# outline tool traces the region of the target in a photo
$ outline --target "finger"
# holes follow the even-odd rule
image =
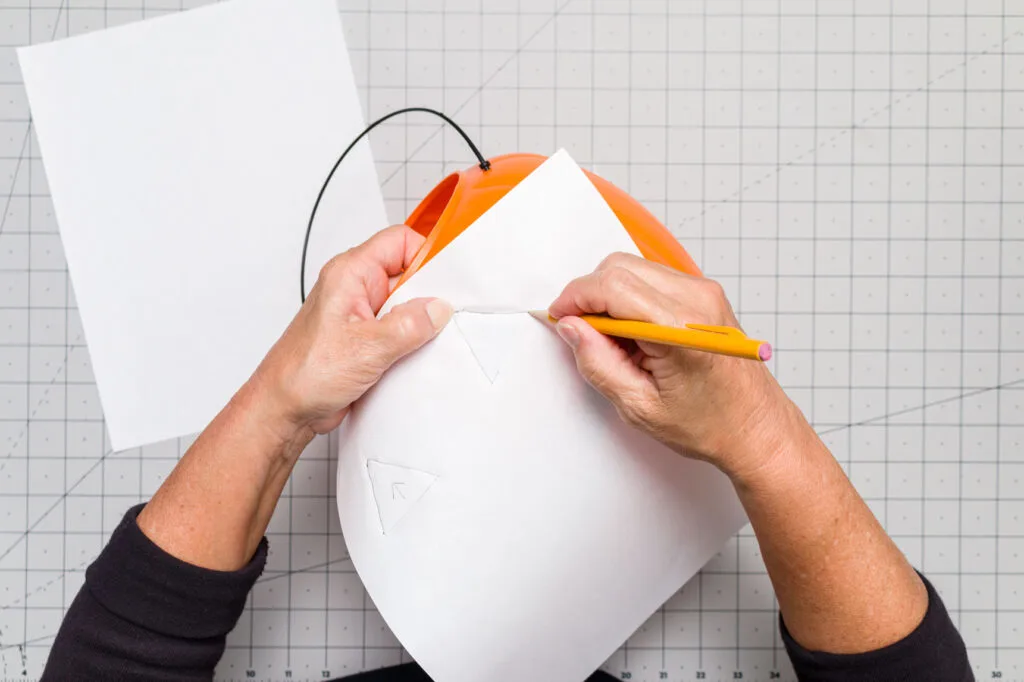
[[[671,354],[676,349],[670,345],[643,341],[638,341],[637,346],[639,351],[648,358],[664,358]]]
[[[400,359],[418,349],[436,336],[446,325],[452,317],[453,310],[450,304],[439,299],[421,299],[412,300],[395,307],[378,321],[373,322],[373,336],[370,344],[372,357],[367,359],[382,372]]]
[[[622,319],[631,319],[662,324],[672,324],[676,322],[671,299],[662,294],[626,268],[612,268],[598,271],[572,281],[549,307],[549,314],[557,319],[567,316],[578,316],[584,314],[605,314]]]
[[[587,382],[608,399],[622,412],[634,415],[645,402],[650,400],[655,388],[648,375],[636,365],[626,350],[579,318],[570,316],[560,319],[556,328],[560,336],[573,351],[579,373]]]
[[[326,289],[332,293],[332,297],[352,308],[349,312],[358,319],[371,319],[384,303],[391,290],[390,279],[401,274],[413,259],[424,241],[424,237],[405,225],[396,225],[377,233],[365,242],[334,258],[325,265],[321,272],[320,279]]]
[[[603,260],[595,270],[599,271],[617,268],[625,268],[659,291],[669,294],[680,287],[691,285],[705,278],[694,276],[633,254],[618,252],[610,255]]]
[[[375,314],[385,302],[392,289],[392,278],[401,275],[412,261],[426,238],[405,225],[396,225],[379,232],[355,250],[354,255],[359,266],[355,274],[360,278],[370,306]]]
[[[410,227],[401,224],[389,227],[377,233],[364,243],[352,249],[349,253],[369,265],[382,270],[389,276],[401,275],[411,262],[426,239]]]
[[[631,254],[613,253],[599,264],[597,271],[611,270],[619,268],[629,271],[672,301],[672,308],[676,313],[679,325],[691,322],[737,326],[735,316],[719,282],[700,276],[694,276]]]

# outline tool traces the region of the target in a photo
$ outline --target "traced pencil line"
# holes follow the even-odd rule
[[[493,377],[489,374],[486,368],[470,342],[458,319],[460,317],[456,314],[452,319],[459,334],[468,349],[474,360],[489,383],[493,386],[498,376],[499,372],[495,372]]]
[[[360,452],[360,457],[363,461],[366,474],[369,486],[374,499],[378,522],[383,535],[386,535],[383,517],[380,503],[376,498],[376,493],[373,484],[374,480],[370,470],[370,460],[363,458]]]
[[[847,424],[830,428],[817,432],[819,436],[833,433],[858,426],[870,424],[942,404],[957,401],[1024,383],[1024,378],[1000,384],[966,392],[953,396],[929,402],[921,405],[899,410],[886,414]]]
[[[756,187],[807,157],[816,153],[877,117],[886,113],[905,101],[927,90],[934,85],[983,56],[989,55],[992,51],[1003,47],[1011,41],[1024,35],[1024,31],[1017,31],[983,51],[977,53],[950,68],[917,89],[908,91],[886,106],[876,110],[864,118],[823,141],[819,144],[811,147],[787,162],[778,164],[775,168],[759,178],[743,186],[724,198],[713,201],[698,213],[680,221],[677,226],[682,227],[705,216],[711,211],[736,199],[747,191]]]

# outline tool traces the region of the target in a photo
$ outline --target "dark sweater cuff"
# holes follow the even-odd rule
[[[929,581],[921,576],[927,590],[929,602],[925,616],[916,629],[902,640],[878,650],[857,654],[835,654],[807,650],[793,639],[780,615],[781,636],[799,679],[826,682],[866,682],[884,679],[888,682],[914,682],[925,679],[935,682],[973,680],[963,641],[949,617],[941,599]]]
[[[136,520],[144,505],[138,505],[127,512],[104,549],[86,573],[86,586],[100,604],[123,619],[152,631],[172,637],[194,639],[224,636],[233,629],[243,609],[249,592],[262,572],[267,558],[267,540],[263,539],[250,563],[238,571],[224,572],[202,568],[182,561],[172,556],[153,543],[138,527]]]

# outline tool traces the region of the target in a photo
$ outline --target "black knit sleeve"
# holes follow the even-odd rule
[[[963,641],[951,620],[939,596],[928,580],[922,577],[928,592],[929,603],[925,616],[917,628],[904,639],[891,645],[872,652],[848,655],[809,651],[801,646],[792,638],[780,616],[781,634],[798,679],[804,682],[914,682],[926,680],[930,682],[973,682],[974,678]]]
[[[143,505],[130,509],[95,562],[87,569],[85,583],[71,605],[60,628],[43,674],[43,681],[107,680],[112,681],[210,680],[224,649],[225,639],[242,612],[249,592],[264,568],[268,549],[264,538],[249,564],[236,572],[211,571],[182,562],[160,549],[143,534],[135,521]]]

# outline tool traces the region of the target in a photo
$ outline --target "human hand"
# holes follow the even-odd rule
[[[382,231],[364,243],[335,257],[324,266],[304,305],[251,379],[268,398],[275,415],[282,419],[286,429],[311,429],[316,433],[328,433],[340,424],[352,403],[360,397],[398,360],[417,349],[436,336],[452,316],[452,307],[445,302],[435,299],[415,299],[397,306],[377,321],[376,315],[425,239],[406,225],[397,225]]]
[[[711,280],[685,274],[635,256],[619,253],[604,259],[595,272],[572,281],[549,308],[549,314],[558,320],[557,332],[573,350],[579,370],[584,379],[613,403],[622,418],[680,453],[711,462],[732,477],[757,467],[771,454],[778,435],[773,432],[780,409],[795,410],[763,363],[645,342],[631,342],[605,336],[577,317],[583,314],[600,314],[678,327],[690,323],[739,326],[720,285]]]

